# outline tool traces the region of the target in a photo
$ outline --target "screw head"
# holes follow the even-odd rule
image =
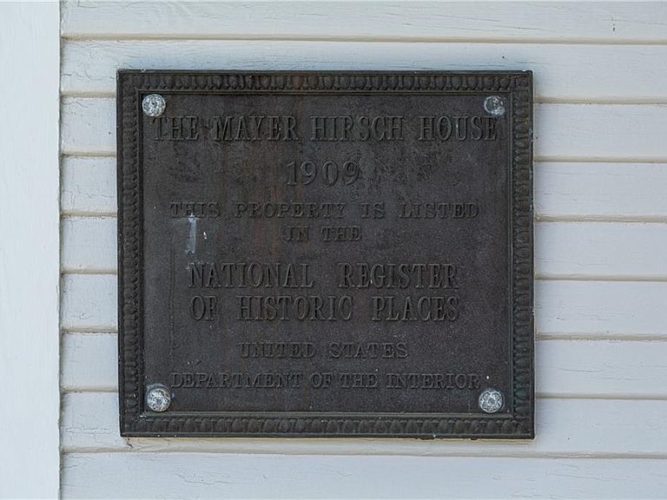
[[[171,393],[168,387],[162,384],[154,384],[147,387],[146,394],[146,404],[150,410],[157,412],[163,412],[167,410],[171,403]]]
[[[492,116],[499,117],[505,114],[505,101],[502,97],[498,96],[490,96],[485,98],[483,106],[485,111]]]
[[[478,401],[480,409],[486,413],[496,413],[502,409],[504,405],[504,399],[503,395],[499,390],[492,388],[486,388],[480,395]]]
[[[164,111],[166,107],[166,101],[161,95],[157,94],[151,94],[145,96],[142,101],[142,108],[144,113],[148,116],[153,117],[157,117],[161,115]]]

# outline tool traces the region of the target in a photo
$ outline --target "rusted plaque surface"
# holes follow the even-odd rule
[[[532,79],[530,73],[260,73],[120,71],[118,81],[119,315],[120,433],[129,436],[180,436],[193,435],[486,437],[525,438],[533,437],[533,307],[531,138],[532,130]]]

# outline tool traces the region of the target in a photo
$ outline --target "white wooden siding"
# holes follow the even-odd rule
[[[105,2],[94,4],[90,2],[68,2],[63,6],[61,30],[64,37],[70,39],[196,39],[345,40],[413,42],[417,40],[473,42],[478,41],[500,42],[635,43],[659,43],[667,40],[664,24],[667,6],[658,2],[592,3],[556,2],[477,2],[472,7],[466,2],[415,1],[349,2],[273,2],[269,1],[223,2]]]
[[[667,356],[667,343],[654,343],[642,341],[548,339],[536,343],[536,377],[538,381],[538,395],[544,397],[564,397],[591,398],[600,397],[623,398],[667,398],[667,385],[663,384],[667,376],[667,367],[663,361]],[[78,332],[74,334],[65,334],[63,340],[63,367],[61,385],[65,391],[78,392],[108,392],[117,390],[116,334]]]
[[[664,453],[667,432],[663,423],[667,402],[660,400],[632,400],[539,398],[537,407],[539,436],[532,442],[478,441],[432,442],[425,447],[419,440],[403,439],[396,441],[381,439],[285,439],[209,439],[203,440],[166,438],[157,440],[146,438],[133,439],[131,445],[119,435],[117,428],[118,399],[115,393],[72,392],[65,395],[63,403],[63,449],[69,453],[136,451],[159,451],[298,454],[375,455],[452,456],[582,457],[602,455],[644,458],[660,458]],[[572,415],[589,415],[590,425],[572,425]],[[640,426],[651,432],[636,433],[635,427]]]
[[[667,156],[667,141],[663,140],[663,131],[659,124],[663,123],[667,104],[589,104],[548,103],[535,105],[534,144],[535,158],[539,161],[592,161],[663,162]],[[74,156],[103,156],[114,155],[116,150],[115,131],[115,99],[104,97],[63,97],[62,102],[62,119],[61,146],[63,154]]]
[[[535,272],[537,278],[568,279],[614,279],[635,278],[639,280],[667,279],[664,254],[654,251],[658,248],[667,248],[667,224],[653,223],[549,221],[535,224]],[[64,238],[61,263],[63,271],[74,273],[94,273],[115,274],[117,270],[116,231],[116,218],[112,216],[65,216],[62,221],[62,229]]]
[[[547,497],[552,498],[661,498],[667,490],[667,196],[667,3],[445,2],[382,2],[256,2],[66,3],[62,5],[61,136],[62,289],[62,489],[64,497],[395,498]],[[536,352],[537,436],[535,442],[441,441],[361,439],[125,439],[119,436],[117,417],[117,364],[115,144],[115,73],[118,68],[203,69],[532,69],[535,73]]]
[[[511,44],[489,43],[413,43],[395,42],[373,43],[341,41],[327,42],[200,40],[120,41],[78,40],[65,44],[62,74],[62,91],[64,95],[81,96],[113,96],[115,92],[115,68],[150,69],[170,68],[175,69],[217,69],[221,67],[239,69],[255,69],[270,64],[273,69],[376,69],[414,70],[446,67],[453,70],[495,70],[530,67],[534,72],[536,100],[540,102],[567,101],[620,101],[645,102],[666,101],[667,87],[655,83],[667,79],[667,65],[654,65],[655,58],[667,58],[667,46],[623,45]]]
[[[380,498],[400,499],[453,498],[459,499],[548,497],[581,498],[664,498],[661,488],[665,481],[665,461],[660,459],[624,460],[594,459],[489,458],[460,456],[439,457],[389,456],[360,456],[246,455],[215,453],[135,453],[82,454],[74,453],[68,456],[64,471],[71,479],[65,483],[65,495],[83,498],[105,498],[104,487],[109,488],[114,498],[134,498],[145,495],[167,499],[200,498],[244,498],[293,499],[306,490],[309,499],[351,498],[355,499]]]

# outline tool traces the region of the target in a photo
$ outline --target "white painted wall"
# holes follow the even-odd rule
[[[0,3],[0,498],[57,498],[59,485],[59,310],[60,250],[59,227],[59,153],[58,132],[59,102],[59,3]]]
[[[62,497],[263,498],[489,498],[667,498],[667,139],[667,3],[507,3],[381,2],[367,2],[69,3],[62,4],[61,136],[62,286]],[[117,416],[116,328],[115,73],[118,68],[212,69],[532,69],[535,74],[535,160],[537,384],[537,437],[534,442],[491,442],[364,439],[124,439],[119,436]]]

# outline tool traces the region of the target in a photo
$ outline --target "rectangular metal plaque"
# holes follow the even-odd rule
[[[483,73],[415,72],[226,72],[120,71],[118,77],[119,378],[121,434],[128,436],[365,436],[533,438],[532,76],[530,72]]]

